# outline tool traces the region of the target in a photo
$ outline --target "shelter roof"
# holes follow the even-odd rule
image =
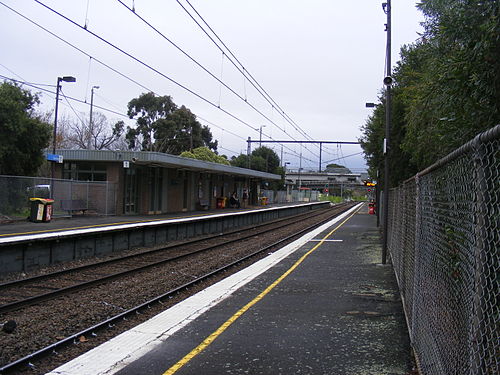
[[[111,162],[119,162],[128,161],[132,164],[148,166],[153,166],[182,169],[206,173],[212,173],[263,179],[264,180],[281,180],[281,176],[274,174],[243,168],[188,158],[157,152],[135,151],[88,150],[56,150],[56,154],[62,155],[64,161],[88,161]]]

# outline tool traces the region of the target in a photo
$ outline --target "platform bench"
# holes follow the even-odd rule
[[[71,214],[72,211],[82,211],[83,214],[85,214],[85,211],[88,210],[87,204],[82,200],[78,199],[74,200],[61,200],[61,209]]]
[[[202,210],[208,210],[209,208],[209,204],[208,200],[200,199],[199,201],[199,205]]]

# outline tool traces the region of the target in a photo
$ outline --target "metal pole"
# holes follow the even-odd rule
[[[57,128],[58,108],[59,96],[61,77],[57,78],[56,92],[56,96],[55,115],[54,123],[53,136],[53,144],[52,153],[55,154],[56,152],[56,146]],[[51,175],[51,176],[52,181],[55,177],[55,162],[52,162]],[[51,190],[51,197],[53,197],[53,187]],[[53,180],[52,183],[53,185]]]
[[[319,142],[319,148],[320,146],[319,152],[320,150],[319,155],[319,167],[318,172],[321,173],[322,159],[322,142]]]
[[[262,129],[265,125],[261,126],[260,127],[260,134],[259,143],[259,147],[262,147]]]
[[[247,144],[247,155],[248,165],[248,169],[250,169],[251,165],[250,161],[251,147],[251,137],[248,137]]]
[[[386,264],[387,259],[388,239],[388,231],[389,195],[389,175],[390,139],[392,103],[391,102],[391,88],[392,78],[388,81],[384,79],[386,86],[386,113],[385,136],[385,158],[384,175],[383,216],[383,235],[382,258],[382,264]],[[386,28],[387,36],[386,59],[387,63],[386,72],[386,77],[391,78],[391,0],[387,0],[386,7],[387,21]]]

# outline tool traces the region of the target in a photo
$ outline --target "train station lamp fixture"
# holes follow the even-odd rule
[[[65,76],[57,78],[56,93],[55,116],[54,122],[53,137],[53,153],[54,155],[56,151],[57,135],[57,126],[58,112],[59,94],[61,86],[61,82],[76,82],[76,78],[71,76]],[[55,163],[52,163],[52,168],[51,177],[53,180],[55,173]]]

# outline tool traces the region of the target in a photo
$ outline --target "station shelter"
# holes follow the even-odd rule
[[[188,158],[163,153],[153,152],[94,150],[57,150],[57,154],[62,156],[62,163],[56,163],[56,178],[84,181],[109,181],[116,187],[116,214],[158,214],[174,212],[221,208],[227,205],[230,197],[235,191],[241,202],[244,189],[249,193],[249,205],[257,204],[261,187],[263,183],[282,179],[279,175]]]

